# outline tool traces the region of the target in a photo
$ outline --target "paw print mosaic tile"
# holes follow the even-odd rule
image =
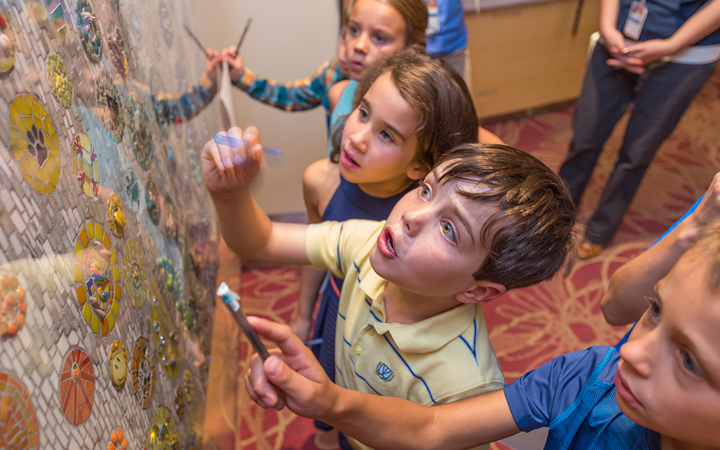
[[[85,448],[142,449],[154,429],[153,448],[200,448],[208,363],[201,367],[192,364],[197,351],[209,356],[214,310],[210,295],[213,289],[218,235],[211,215],[204,211],[209,199],[198,177],[198,151],[220,126],[220,119],[211,104],[212,96],[198,104],[205,59],[200,52],[184,54],[180,40],[183,22],[194,28],[191,0],[0,0],[0,225],[0,431],[0,449]],[[201,238],[194,225],[204,222]]]

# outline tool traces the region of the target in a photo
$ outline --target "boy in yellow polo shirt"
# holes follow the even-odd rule
[[[315,264],[345,279],[340,299],[336,337],[336,382],[343,387],[367,393],[404,398],[425,405],[435,405],[502,388],[505,383],[489,341],[480,303],[503,295],[509,289],[531,285],[552,277],[564,264],[573,246],[574,206],[562,181],[535,157],[509,146],[470,144],[458,147],[446,155],[416,189],[401,199],[384,222],[354,220],[310,225],[272,223],[253,199],[248,187],[259,171],[262,154],[258,130],[231,128],[228,134],[252,144],[235,149],[210,141],[204,147],[201,165],[204,180],[213,200],[224,239],[230,248],[244,258],[292,264]]]

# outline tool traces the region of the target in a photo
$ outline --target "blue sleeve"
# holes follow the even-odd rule
[[[548,427],[551,422],[573,404],[586,384],[595,376],[594,372],[608,355],[612,355],[612,350],[605,346],[595,346],[584,350],[570,353],[554,358],[537,369],[527,373],[514,382],[505,387],[505,393],[512,415],[520,429],[527,432],[542,427]]]

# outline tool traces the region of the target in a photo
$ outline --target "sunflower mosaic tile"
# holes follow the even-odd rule
[[[49,53],[46,64],[46,73],[48,81],[52,90],[53,95],[63,107],[67,108],[71,105],[73,85],[62,58],[57,53]]]
[[[81,228],[75,245],[74,258],[74,281],[76,285],[77,300],[80,307],[82,316],[94,332],[104,337],[112,330],[116,323],[120,310],[120,302],[123,290],[119,283],[120,279],[120,270],[115,250],[111,248],[110,238],[101,225],[91,222]]]
[[[118,391],[123,388],[127,380],[127,376],[129,372],[128,368],[127,353],[126,349],[122,341],[116,340],[112,345],[109,358],[110,375],[111,381],[114,386]]]
[[[10,103],[9,110],[10,138],[14,155],[24,179],[36,190],[41,193],[46,194],[54,192],[59,181],[61,168],[61,163],[58,139],[55,126],[45,107],[39,99],[31,94],[20,94]]]

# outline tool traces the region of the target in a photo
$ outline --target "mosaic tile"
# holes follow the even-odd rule
[[[111,433],[111,438],[108,444],[108,450],[126,450],[128,445],[127,440],[122,429],[119,428]]]
[[[153,414],[146,436],[144,443],[146,449],[151,450],[160,450],[180,448],[180,438],[176,422],[169,409],[161,406]]]
[[[45,107],[38,98],[30,94],[20,94],[12,101],[9,107],[10,136],[14,155],[24,179],[37,191],[44,194],[51,193],[55,191],[60,176],[61,164],[58,140],[54,125]]]
[[[183,420],[185,412],[185,399],[183,389],[182,387],[177,387],[174,403],[175,411],[178,418],[181,422]]]
[[[101,70],[96,79],[96,98],[99,108],[98,114],[101,121],[105,127],[118,142],[122,141],[124,126],[124,120],[122,112],[122,102],[117,87],[108,73]]]
[[[117,237],[121,238],[124,236],[124,232],[126,221],[122,203],[117,194],[112,194],[108,197],[107,208],[107,215],[112,233]]]
[[[119,28],[114,25],[110,28],[114,30],[108,35],[108,47],[110,51],[110,57],[114,68],[116,72],[121,78],[126,79],[129,74],[129,66],[127,54],[125,50],[125,44]]]
[[[0,74],[9,72],[13,68],[15,61],[15,34],[11,25],[7,12],[2,8],[0,8]]]
[[[81,191],[87,196],[91,198],[98,196],[98,187],[100,180],[100,169],[97,155],[89,139],[86,135],[80,133],[75,136],[72,143],[72,159],[73,169]]]
[[[16,277],[3,273],[0,277],[0,307],[0,336],[4,336],[13,337],[24,327],[27,311],[27,303],[25,297],[25,289],[19,283]]]
[[[149,170],[153,163],[155,157],[154,150],[154,144],[149,127],[150,120],[143,106],[139,103],[131,101],[125,111],[126,130],[129,137],[133,153],[140,165],[145,170]]]
[[[109,359],[109,370],[111,382],[115,388],[119,391],[123,388],[127,379],[128,371],[127,352],[122,341],[117,340],[112,343]]]
[[[145,261],[139,245],[135,240],[129,240],[126,244],[123,253],[123,278],[125,282],[126,291],[134,307],[141,308],[144,304],[147,298],[147,272],[145,268]]]
[[[79,348],[71,349],[65,358],[59,379],[60,403],[62,412],[70,423],[78,425],[86,421],[89,417],[93,406],[95,394],[95,378],[91,360],[85,351]]]
[[[49,53],[46,64],[46,73],[48,81],[52,90],[53,95],[63,107],[67,108],[71,105],[73,85],[62,58],[57,53]]]
[[[183,355],[182,350],[179,344],[179,335],[170,317],[159,289],[155,283],[154,279],[151,279],[150,294],[151,298],[150,307],[150,315],[152,326],[152,333],[159,360],[160,366],[167,375],[171,378],[176,378],[180,373],[183,361]]]
[[[103,52],[103,42],[98,21],[88,0],[77,0],[76,15],[77,28],[80,34],[84,50],[89,59],[93,62],[100,62]]]
[[[122,289],[119,284],[120,278],[120,272],[115,251],[111,246],[109,235],[105,232],[100,224],[90,222],[83,227],[79,233],[75,246],[73,262],[73,274],[78,303],[83,317],[95,334],[105,336],[114,328],[119,312]]]
[[[155,356],[149,346],[149,341],[142,336],[137,339],[134,349],[131,361],[131,376],[134,395],[139,405],[144,409],[149,407],[152,403],[155,393]]]
[[[5,370],[0,368],[0,403],[3,412],[0,416],[0,448],[11,450],[30,449],[38,449],[40,441],[38,423],[34,410],[33,402],[26,388],[16,377]]]

